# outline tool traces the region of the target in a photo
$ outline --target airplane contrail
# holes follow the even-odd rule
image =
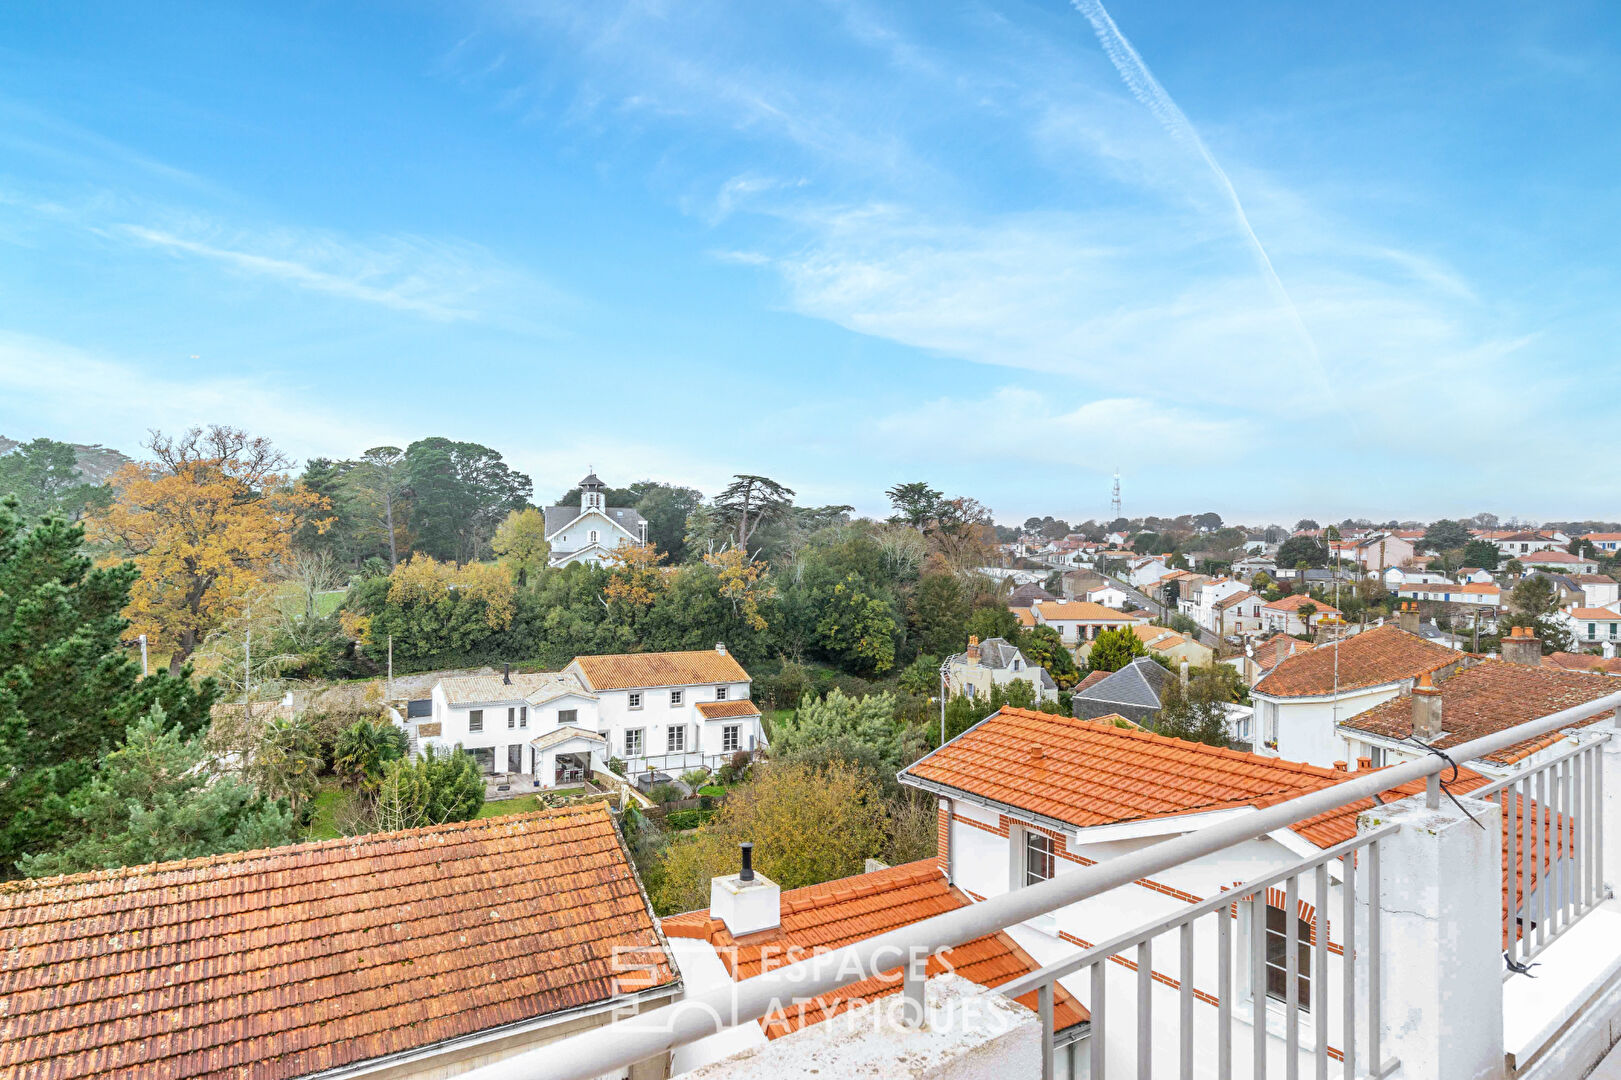
[[[1187,117],[1155,77],[1099,0],[1071,0],[1072,6],[1089,20],[1102,47],[1133,96],[1151,112],[1172,136],[1191,145],[1203,159],[1224,190],[1235,217],[1250,246],[1277,301],[1289,314],[1325,385],[1327,378],[1316,343],[1249,220],[1234,185]]]

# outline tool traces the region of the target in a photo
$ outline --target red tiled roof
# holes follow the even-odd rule
[[[1284,697],[1332,694],[1337,686],[1342,691],[1394,682],[1435,671],[1464,658],[1459,653],[1388,624],[1286,659],[1255,686],[1256,693]]]
[[[1552,654],[1542,658],[1543,666],[1569,670],[1602,672],[1614,675],[1621,675],[1621,657],[1607,658],[1591,654],[1556,651]]]
[[[1591,563],[1593,560],[1580,557],[1565,551],[1555,549],[1532,552],[1521,557],[1520,561],[1524,563],[1556,563],[1560,564]]]
[[[696,706],[698,712],[706,719],[714,719],[755,716],[760,716],[760,710],[752,700],[743,700],[708,702],[699,702]]]
[[[1112,674],[1112,672],[1102,671],[1090,671],[1073,689],[1073,693],[1078,693],[1107,678]]]
[[[1254,647],[1253,660],[1263,671],[1269,670],[1291,655],[1305,652],[1315,648],[1314,643],[1302,641],[1288,634],[1279,633]]]
[[[571,664],[583,673],[592,689],[630,689],[749,681],[749,676],[734,657],[711,649],[680,652],[642,653],[576,657]]]
[[[1621,613],[1605,608],[1597,607],[1581,607],[1572,609],[1569,613],[1572,618],[1594,621],[1621,621]]]
[[[148,1080],[276,1080],[307,1075],[606,1000],[618,992],[674,983],[677,977],[605,806],[596,804],[419,829],[0,885],[0,1000],[5,1003],[0,1075],[48,1077],[117,1076]],[[633,947],[648,970],[629,986],[615,975],[616,951]]]
[[[1044,601],[1033,606],[1042,619],[1066,621],[1134,621],[1130,615],[1090,601]]]
[[[774,967],[865,939],[945,912],[968,906],[972,901],[948,883],[940,866],[932,858],[781,893],[781,927],[735,940],[722,922],[703,910],[666,917],[661,926],[668,937],[704,940],[713,946],[735,981],[759,975],[768,963]],[[986,987],[995,987],[1041,966],[1002,931],[951,949],[944,957],[930,957],[927,973],[931,976],[951,971]],[[774,1038],[898,991],[898,968],[760,1020],[768,1038]],[[1060,1030],[1087,1019],[1086,1010],[1060,987],[1060,997],[1055,1000],[1055,1027]],[[1033,993],[1017,1000],[1033,1009],[1036,1001]]]
[[[1113,724],[1005,708],[908,768],[905,772],[992,801],[1078,827],[1250,806],[1269,806],[1361,775],[1170,738]],[[1295,823],[1290,829],[1321,849],[1355,837],[1358,815],[1377,804],[1370,797]],[[1517,852],[1520,830],[1505,828],[1504,893],[1519,888],[1526,872]],[[1460,768],[1448,788],[1459,795],[1488,783],[1484,775]],[[1419,780],[1387,789],[1379,797],[1386,802],[1423,793],[1426,781]],[[1519,821],[1519,801],[1511,799],[1514,821]],[[1532,866],[1528,873],[1534,884],[1538,868]]]
[[[1584,672],[1545,667],[1530,667],[1497,660],[1484,660],[1449,677],[1438,685],[1442,707],[1441,725],[1445,734],[1430,744],[1443,750],[1616,692],[1615,682]],[[1343,721],[1344,726],[1397,740],[1412,735],[1412,698],[1404,695]],[[1487,758],[1503,764],[1512,764],[1563,738],[1558,732],[1518,744]]]
[[[1289,594],[1265,605],[1266,610],[1278,612],[1296,613],[1302,604],[1309,603],[1313,605],[1318,615],[1323,616],[1331,615],[1336,616],[1340,614],[1339,610],[1324,601],[1318,600],[1305,593]]]

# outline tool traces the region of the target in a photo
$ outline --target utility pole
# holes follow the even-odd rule
[[[148,639],[146,634],[142,633],[139,637],[140,648],[141,652],[142,674],[144,678],[149,674],[148,657]]]
[[[944,746],[946,739],[946,711],[948,676],[947,672],[949,663],[949,657],[940,667],[940,700],[941,704],[940,725],[940,745]]]
[[[393,680],[393,647],[392,634],[388,634],[388,666],[387,689],[387,695],[391,700],[393,696],[392,682]]]

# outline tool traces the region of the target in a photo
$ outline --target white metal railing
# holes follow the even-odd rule
[[[1606,897],[1602,871],[1603,811],[1602,745],[1613,736],[1608,732],[1582,732],[1578,744],[1511,776],[1473,790],[1470,797],[1496,800],[1501,807],[1505,865],[1519,865],[1518,888],[1504,891],[1503,922],[1505,957],[1523,966]]]
[[[1135,973],[1135,1072],[1140,1077],[1152,1077],[1156,1023],[1152,1001],[1154,984],[1167,979],[1153,969],[1156,940],[1174,935],[1177,960],[1174,981],[1179,1076],[1192,1077],[1194,1057],[1214,1062],[1219,1080],[1232,1078],[1243,993],[1237,992],[1247,977],[1250,1075],[1264,1078],[1275,1038],[1270,1016],[1283,1028],[1283,1062],[1287,1077],[1299,1075],[1303,1054],[1311,1060],[1317,1080],[1327,1080],[1332,1066],[1338,1076],[1355,1077],[1359,996],[1366,997],[1367,1059],[1381,1064],[1368,1075],[1385,1076],[1398,1062],[1382,1058],[1379,1004],[1383,991],[1379,910],[1379,842],[1399,829],[1393,824],[1374,829],[1280,870],[1239,885],[996,988],[1013,999],[1036,992],[1045,1032],[1051,1036],[1050,1005],[1058,979],[1085,972],[1090,990],[1089,1076],[1105,1077],[1109,1024],[1107,965],[1121,962]],[[1283,885],[1283,990],[1281,1015],[1273,1013],[1267,917],[1273,889]],[[1357,868],[1360,861],[1367,903],[1364,984],[1359,995],[1356,942]],[[1313,917],[1304,972],[1301,965],[1299,905],[1303,878],[1309,885]],[[1195,941],[1199,927],[1209,926],[1215,939],[1214,972],[1198,970]],[[1216,1010],[1215,1040],[1195,1038],[1195,1003]],[[1331,868],[1339,866],[1339,911],[1331,912]],[[1214,994],[1200,994],[1195,983],[1213,973]],[[1310,1040],[1302,1047],[1302,1012],[1311,1020]],[[1052,1079],[1055,1060],[1048,1052],[1042,1080]],[[1330,976],[1330,955],[1340,956],[1338,980]],[[1338,1047],[1331,1042],[1331,1019],[1336,1020]],[[1303,975],[1308,987],[1306,1001],[1299,997]],[[1078,1076],[1072,1059],[1068,1074]]]
[[[1427,780],[1426,803],[1435,809],[1443,796],[1441,774],[1452,766],[1439,755],[1427,756],[1364,774],[1350,774],[1345,781],[962,908],[945,913],[721,987],[687,996],[682,1001],[564,1039],[467,1073],[477,1080],[589,1080],[731,1027],[760,1019],[790,1003],[807,1001],[864,979],[902,968],[906,996],[921,1001],[924,967],[929,956],[1222,850],[1422,779]],[[1097,947],[1061,965],[1103,970],[1098,950],[1146,949],[1151,960],[1153,938],[1209,913],[1190,914],[1207,904],[1221,905],[1255,895],[1267,881],[1287,880],[1289,891],[1297,891],[1301,876],[1309,873],[1316,890],[1320,869],[1366,848],[1368,859],[1363,871],[1369,911],[1378,911],[1378,841],[1384,834],[1376,830],[1305,861]],[[1450,759],[1466,763],[1621,708],[1620,692],[1453,747]],[[1341,1074],[1381,1077],[1390,1063],[1378,1061],[1382,983],[1377,994],[1369,994],[1359,1016],[1355,1003],[1339,1002],[1349,1028],[1340,1052],[1351,1060]],[[1054,969],[1046,968],[1021,981],[1035,988],[1050,1047]],[[1379,980],[1377,920],[1370,916],[1367,976],[1371,985]],[[1355,1070],[1354,1028],[1365,1023],[1369,1038],[1366,1059],[1378,1065]],[[1585,864],[1594,876],[1602,873],[1597,826],[1586,833],[1593,852]],[[1343,875],[1341,897],[1355,899],[1355,872]],[[1536,776],[1559,763],[1556,759],[1529,771],[1525,783],[1540,783]],[[1257,1077],[1265,1076],[1265,1056],[1250,1063]],[[1597,781],[1581,789],[1594,806]],[[1288,1057],[1285,1071],[1293,1079],[1299,1062]],[[1107,1022],[1107,1003],[1102,1016],[1093,1018],[1099,1029]],[[1185,1038],[1179,1048],[1184,1062],[1189,1052]],[[1139,1058],[1138,1077],[1150,1075]],[[1318,1077],[1326,1067],[1318,1056]],[[1232,919],[1215,924],[1230,929]],[[1342,945],[1350,956],[1353,942]]]

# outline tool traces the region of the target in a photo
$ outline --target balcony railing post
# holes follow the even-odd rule
[[[1369,1017],[1377,1017],[1378,1061],[1371,1057],[1371,1032],[1359,1022],[1355,1050],[1360,1070],[1377,1077],[1392,1060],[1400,1063],[1402,1076],[1411,1080],[1472,1080],[1500,1075],[1503,1067],[1501,814],[1498,803],[1461,797],[1462,811],[1448,799],[1432,810],[1421,795],[1371,809],[1358,817],[1359,832],[1395,823],[1401,827],[1359,858],[1358,874],[1377,877],[1362,883],[1356,897],[1355,962],[1358,1000],[1369,1002]],[[1369,997],[1378,993],[1377,1012]]]
[[[1595,823],[1596,845],[1600,859],[1599,880],[1605,884],[1610,895],[1615,895],[1621,879],[1621,708],[1612,715],[1609,725],[1611,737],[1603,743],[1597,781],[1602,798],[1602,812]]]

